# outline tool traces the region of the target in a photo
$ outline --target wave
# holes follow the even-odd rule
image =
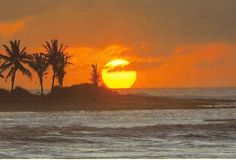
[[[223,123],[211,124],[201,124],[195,125],[191,124],[171,125],[161,125],[139,126],[127,128],[107,128],[92,127],[77,125],[73,125],[65,127],[48,126],[32,127],[25,125],[19,125],[14,127],[2,128],[0,130],[0,147],[9,148],[9,150],[4,150],[4,152],[0,152],[0,157],[13,158],[46,158],[69,158],[89,158],[87,157],[96,158],[115,158],[119,156],[122,158],[130,156],[129,158],[147,158],[149,154],[154,156],[149,158],[156,158],[162,156],[165,158],[171,158],[170,154],[173,153],[173,158],[179,157],[188,154],[183,157],[191,157],[192,150],[196,153],[194,157],[204,158],[205,154],[197,154],[203,152],[198,148],[208,149],[212,149],[210,155],[214,154],[216,149],[218,151],[227,150],[223,153],[233,156],[235,152],[234,152],[232,144],[234,143],[236,128],[235,119],[226,119]]]
[[[219,123],[198,124],[165,124],[151,125],[143,126],[123,127],[115,127],[117,128],[111,127],[95,127],[79,125],[64,126],[60,127],[56,126],[41,126],[33,127],[25,125],[19,125],[12,127],[7,127],[1,128],[0,133],[12,131],[12,132],[16,131],[29,132],[37,131],[38,133],[43,132],[47,132],[49,136],[50,135],[60,135],[62,130],[63,133],[65,133],[68,131],[72,133],[76,133],[80,132],[82,134],[90,134],[91,132],[98,133],[102,131],[120,131],[141,130],[147,131],[152,130],[150,131],[155,131],[162,130],[160,131],[169,130],[178,130],[205,129],[220,129],[218,128],[227,129],[231,129],[236,130],[236,119],[210,119],[204,121],[211,122],[217,122]]]

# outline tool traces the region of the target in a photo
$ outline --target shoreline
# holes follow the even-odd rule
[[[139,110],[162,109],[207,109],[230,108],[235,108],[236,100],[219,99],[215,99],[185,98],[180,98],[157,96],[138,95],[130,94],[126,94],[124,95],[106,88],[102,87],[95,87],[90,84],[81,84],[79,85],[74,85],[69,87],[61,88],[54,88],[53,92],[43,96],[35,95],[24,89],[18,87],[11,93],[5,90],[0,90],[0,112],[41,112],[64,111],[108,111],[131,110]]]
[[[131,110],[165,110],[170,109],[174,110],[179,109],[213,109],[232,108],[236,108],[232,103],[236,102],[235,100],[203,99],[183,99],[179,98],[159,97],[138,96],[134,95],[120,95],[115,97],[103,98],[94,100],[76,99],[62,99],[58,98],[38,100],[37,101],[33,100],[29,101],[10,101],[0,102],[0,112],[43,112],[66,111],[110,111]]]

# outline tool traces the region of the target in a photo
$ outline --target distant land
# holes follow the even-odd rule
[[[96,87],[93,85],[85,83],[62,88],[56,87],[52,90],[54,91],[43,96],[34,94],[20,87],[16,87],[12,93],[4,89],[0,89],[0,112],[6,112],[29,111],[41,112],[50,111],[61,111],[92,110],[127,110],[150,109],[189,109],[220,108],[224,108],[224,105],[220,105],[223,107],[214,107],[220,104],[230,104],[235,102],[235,100],[213,99],[199,99],[195,98],[189,99],[180,98],[160,97],[151,96],[143,95],[136,95],[126,94],[124,95],[104,87]]]

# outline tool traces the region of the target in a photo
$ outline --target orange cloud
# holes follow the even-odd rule
[[[0,22],[0,36],[7,37],[12,35],[18,32],[23,30],[25,26],[25,20],[21,19],[22,20],[18,20],[13,22]]]
[[[83,66],[86,65],[90,65],[94,63],[98,63],[103,64],[110,60],[123,56],[123,53],[129,50],[129,48],[124,46],[118,45],[111,45],[104,48],[100,48],[82,47],[69,47],[67,51],[69,53],[73,55],[73,63],[77,65]]]
[[[202,86],[200,87],[229,86],[236,86],[236,67],[235,63],[236,57],[236,46],[228,44],[222,43],[211,43],[213,44],[208,44],[184,46],[177,47],[175,52],[169,57],[158,67],[154,69],[142,71],[143,79],[140,79],[140,84],[137,84],[137,86],[142,86],[150,84],[149,86],[164,87],[195,87]],[[143,78],[148,76],[152,75],[152,78]]]

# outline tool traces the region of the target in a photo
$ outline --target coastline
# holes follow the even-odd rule
[[[33,94],[24,89],[17,87],[12,94],[5,90],[0,90],[0,112],[39,112],[62,111],[103,111],[128,110],[136,110],[159,109],[206,109],[229,108],[234,108],[236,100],[216,99],[185,98],[161,97],[155,96],[139,95],[127,94],[123,95],[109,89],[102,87],[95,87],[90,84],[81,84],[79,85],[74,85],[69,87],[61,88],[55,88],[52,93],[42,96]]]
[[[130,95],[124,95],[122,96],[121,95],[111,98],[107,98],[95,100],[73,99],[68,100],[66,99],[57,100],[57,101],[45,99],[40,100],[36,101],[22,101],[4,102],[0,102],[0,112],[41,112],[64,111],[108,111],[131,110],[146,110],[167,109],[208,109],[231,108],[235,108],[234,105],[230,106],[231,103],[235,103],[235,101],[231,100],[207,99],[209,100],[203,99],[182,99],[178,98],[158,97],[153,97]],[[223,105],[219,106],[216,105]]]

